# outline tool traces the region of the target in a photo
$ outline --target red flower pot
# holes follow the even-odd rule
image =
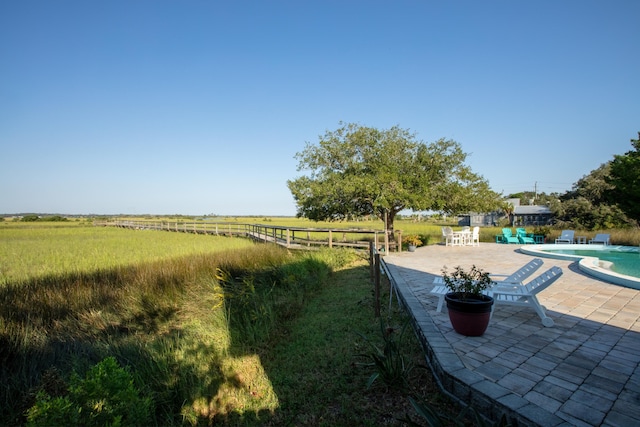
[[[455,331],[466,336],[481,336],[487,330],[491,315],[491,309],[494,301],[492,297],[483,295],[479,296],[469,297],[462,299],[458,293],[449,293],[445,296],[450,320]]]

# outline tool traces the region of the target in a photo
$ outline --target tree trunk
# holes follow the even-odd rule
[[[384,211],[378,216],[386,225],[386,230],[388,233],[390,241],[396,242],[394,227],[394,223],[395,217],[398,211]],[[385,213],[386,215],[386,223],[385,220]]]

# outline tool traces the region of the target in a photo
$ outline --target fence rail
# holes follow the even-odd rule
[[[360,249],[369,249],[371,242],[380,252],[387,253],[391,250],[401,250],[401,232],[395,231],[398,244],[390,241],[388,234],[383,230],[364,229],[354,228],[347,229],[333,228],[311,228],[223,222],[191,222],[167,221],[115,220],[94,222],[94,226],[110,226],[133,229],[146,230],[158,230],[199,234],[247,237],[257,241],[274,243],[292,249],[307,249],[321,247],[348,247]]]

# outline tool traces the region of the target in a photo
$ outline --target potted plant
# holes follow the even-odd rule
[[[490,320],[493,298],[484,293],[493,283],[488,273],[473,265],[467,272],[459,265],[450,275],[445,265],[443,269],[443,280],[450,292],[445,295],[450,320],[455,331],[465,336],[480,336],[485,332]]]
[[[422,245],[422,242],[418,235],[407,235],[404,239],[408,246],[409,253],[410,252],[414,252],[417,247],[417,246]]]

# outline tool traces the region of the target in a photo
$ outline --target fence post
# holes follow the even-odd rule
[[[370,274],[370,278],[372,283],[373,283],[375,279],[374,272],[374,268],[375,262],[374,257],[375,251],[376,253],[375,247],[373,242],[369,242],[369,254]]]
[[[380,317],[380,282],[381,278],[380,269],[381,269],[380,262],[380,254],[376,253],[374,258],[375,260],[375,307],[374,309],[375,313],[375,317]]]
[[[385,230],[385,254],[389,254],[389,231],[387,230]]]

